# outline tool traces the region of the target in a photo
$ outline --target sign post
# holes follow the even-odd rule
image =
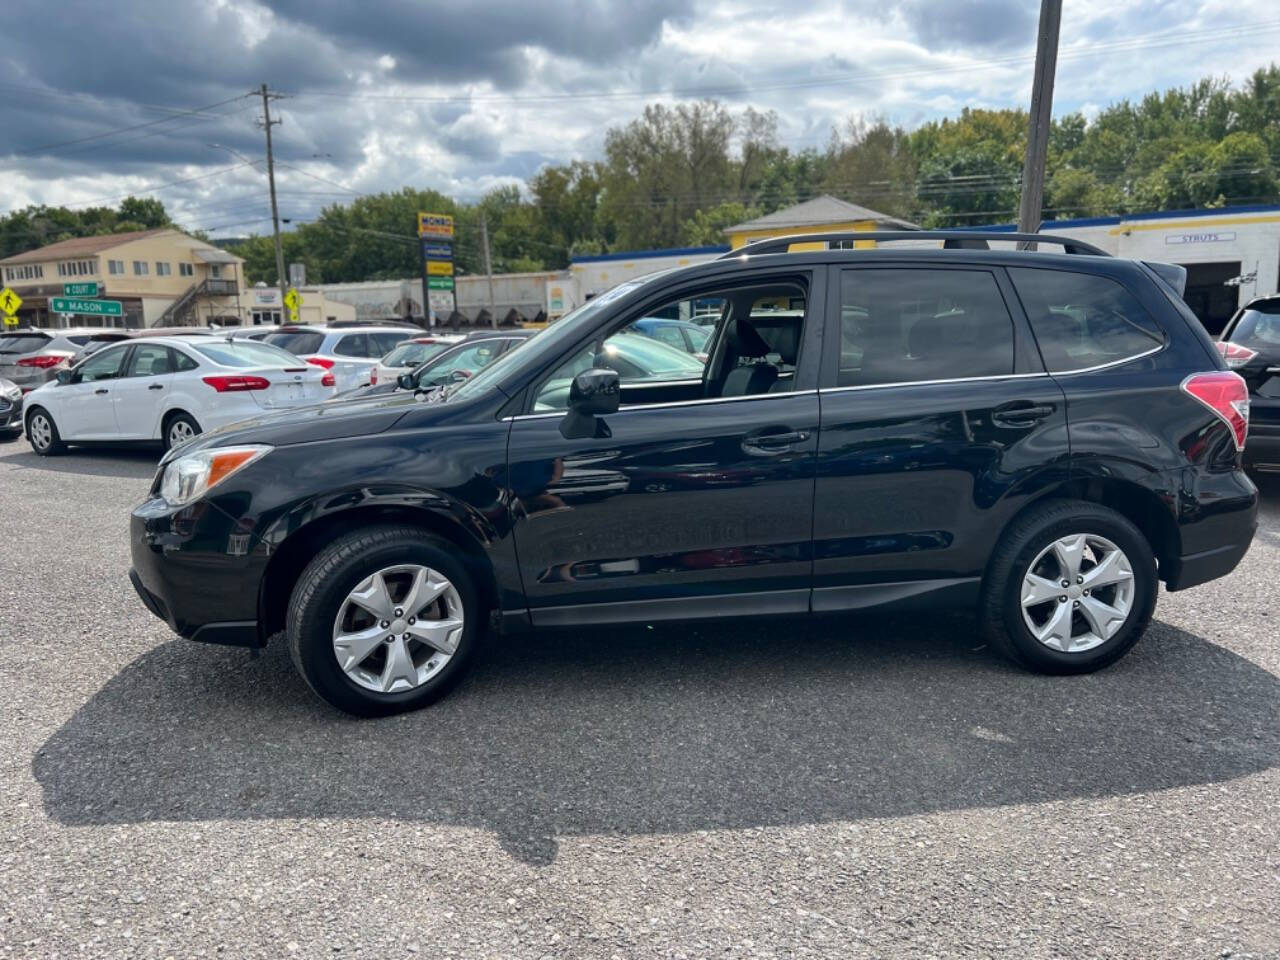
[[[0,292],[0,313],[3,317],[3,324],[7,327],[17,326],[19,321],[16,314],[23,302],[22,298],[14,291],[6,286]]]
[[[421,273],[423,281],[423,298],[424,318],[430,327],[431,290],[449,291],[450,314],[457,311],[456,294],[453,279],[454,270],[453,255],[454,221],[452,216],[444,214],[419,212],[417,227],[418,231]]]

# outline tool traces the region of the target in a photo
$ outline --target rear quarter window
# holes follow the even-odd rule
[[[1066,372],[1099,366],[1131,358],[1162,346],[1165,341],[1163,332],[1135,296],[1119,283],[1107,277],[1067,271],[1016,267],[1008,270],[1026,312],[1046,367],[1051,372]]]

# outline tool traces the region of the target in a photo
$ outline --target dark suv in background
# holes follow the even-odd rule
[[[793,617],[932,603],[975,606],[985,638],[1031,669],[1052,674],[1094,671],[1119,659],[1147,629],[1161,580],[1174,591],[1228,574],[1247,551],[1256,526],[1257,492],[1240,467],[1249,414],[1245,387],[1180,298],[1182,268],[1114,259],[1076,240],[1003,234],[909,232],[811,236],[762,242],[710,262],[629,281],[596,298],[466,380],[435,393],[326,405],[208,433],[168,453],[132,522],[133,582],[145,605],[185,638],[257,648],[282,631],[301,676],[329,703],[358,714],[384,714],[424,705],[447,689],[490,624],[505,630],[762,615]],[[687,313],[710,301],[718,307],[702,370],[631,382],[610,365],[611,339],[640,317]],[[878,248],[789,251],[791,243],[877,240]],[[990,241],[1062,245],[1064,251],[976,249]]]
[[[1225,328],[1217,346],[1229,368],[1241,375],[1249,388],[1250,429],[1244,456],[1245,464],[1261,471],[1280,472],[1280,294],[1252,300],[1232,317]]]

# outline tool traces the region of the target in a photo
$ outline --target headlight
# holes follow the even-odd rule
[[[172,506],[183,506],[199,498],[212,488],[235,473],[269,453],[273,447],[265,445],[246,445],[232,447],[214,448],[176,457],[165,468],[160,489],[161,497]]]

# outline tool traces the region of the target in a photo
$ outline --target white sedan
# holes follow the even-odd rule
[[[334,374],[306,363],[286,351],[258,342],[199,336],[174,336],[135,339],[102,349],[27,395],[24,420],[27,436],[36,454],[47,455],[60,452],[66,444],[159,441],[168,449],[208,429],[259,416],[271,410],[323,402],[335,393]]]

